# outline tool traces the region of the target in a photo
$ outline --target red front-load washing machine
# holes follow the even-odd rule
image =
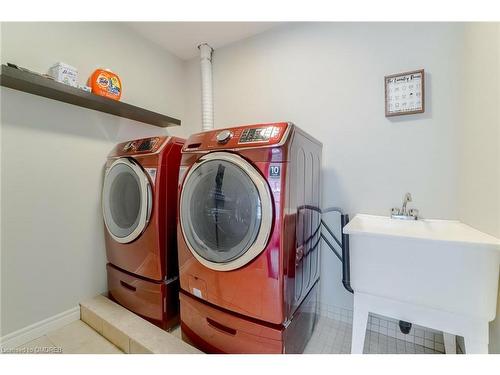
[[[102,196],[102,205],[105,227],[105,239],[108,263],[107,270],[109,296],[120,304],[164,329],[169,329],[178,323],[179,304],[178,299],[178,273],[176,227],[177,201],[177,184],[183,139],[161,136],[125,142],[117,145],[109,155],[106,165]]]
[[[291,123],[271,123],[215,130],[192,135],[183,147],[179,179],[178,249],[180,278],[181,324],[183,338],[206,352],[223,353],[302,353],[316,321],[319,283],[320,199],[321,143]]]

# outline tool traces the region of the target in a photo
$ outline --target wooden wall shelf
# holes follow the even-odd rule
[[[90,109],[145,123],[161,127],[177,126],[181,124],[180,120],[135,106],[96,95],[74,87],[57,82],[39,75],[14,68],[6,65],[1,65],[0,85],[6,87],[52,99]]]

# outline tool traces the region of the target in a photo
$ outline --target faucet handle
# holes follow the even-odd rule
[[[399,215],[400,213],[400,209],[396,207],[395,207],[391,209],[391,215]]]
[[[404,197],[404,201],[408,202],[412,202],[412,198],[411,193],[407,192]]]
[[[409,215],[415,218],[416,220],[418,217],[419,213],[418,209],[413,208],[409,210]]]

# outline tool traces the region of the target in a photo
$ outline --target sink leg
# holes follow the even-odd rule
[[[478,325],[469,327],[464,335],[465,346],[465,350],[466,354],[488,354],[489,333],[489,329],[488,322],[483,322]]]
[[[443,332],[445,351],[446,354],[456,354],[456,336],[452,334],[450,334]]]
[[[368,317],[369,312],[362,302],[359,297],[357,298],[355,293],[354,298],[353,325],[352,333],[351,354],[362,354],[363,350],[366,332]]]
[[[465,348],[466,354],[488,354],[488,341],[480,340],[482,339],[464,337],[465,343]]]

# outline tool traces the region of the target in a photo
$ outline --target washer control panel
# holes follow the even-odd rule
[[[278,145],[287,138],[287,130],[291,125],[286,122],[280,122],[278,123],[273,123],[257,124],[207,131],[191,135],[185,143],[183,147],[183,151],[188,152],[197,152],[207,150],[213,150],[232,149],[257,147]]]
[[[280,128],[272,126],[266,126],[268,127],[256,128],[248,128],[243,131],[240,137],[239,142],[240,143],[267,142],[272,138],[275,138],[280,132]]]
[[[149,138],[131,141],[124,144],[122,148],[122,152],[130,153],[135,152],[150,152],[155,151],[159,144],[160,138],[158,137],[152,137],[154,138]]]

